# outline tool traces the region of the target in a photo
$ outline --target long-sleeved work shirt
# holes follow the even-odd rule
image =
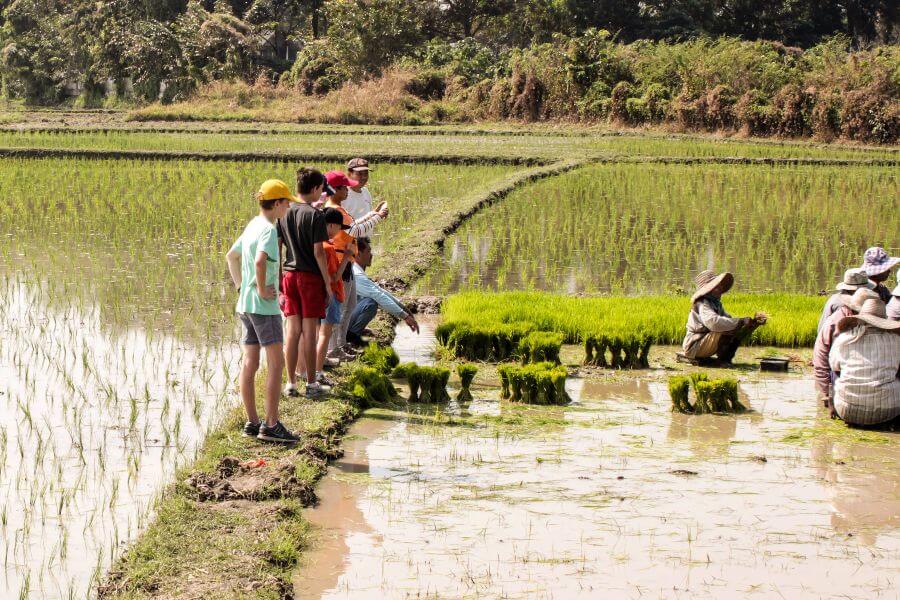
[[[817,327],[817,334],[821,331],[825,323],[843,304],[840,299],[844,294],[844,292],[838,292],[830,296],[823,308]]]
[[[859,326],[837,335],[829,355],[831,368],[837,375],[834,386],[834,410],[846,423],[861,425],[872,425],[886,422],[900,415],[900,380],[897,375],[900,370],[900,334],[889,332],[868,326]]]
[[[708,333],[724,333],[736,330],[740,326],[741,321],[727,313],[719,299],[711,296],[704,296],[694,303],[690,312],[686,326],[687,332],[683,342],[683,350],[686,356],[693,357],[697,346]]]
[[[404,319],[409,315],[406,311],[395,297],[372,281],[358,264],[353,264],[353,273],[356,280],[356,290],[358,298],[369,298],[375,301],[379,307],[398,319]]]
[[[843,305],[839,305],[837,311],[828,317],[818,332],[814,347],[813,358],[814,375],[816,390],[823,398],[831,398],[833,374],[829,361],[829,355],[837,333],[837,322],[842,318],[853,314],[851,310]]]

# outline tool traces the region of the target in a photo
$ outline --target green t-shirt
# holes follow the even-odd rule
[[[266,278],[266,285],[275,285],[276,291],[280,288],[277,278],[279,259],[279,250],[276,226],[262,216],[257,216],[247,226],[240,237],[236,240],[231,249],[241,254],[241,270],[242,276],[239,297],[237,302],[236,311],[243,314],[276,315],[282,314],[276,299],[263,300],[258,293],[255,262],[258,253],[263,252],[267,255]]]

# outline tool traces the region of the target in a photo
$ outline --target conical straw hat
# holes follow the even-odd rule
[[[733,286],[734,278],[731,273],[725,272],[717,275],[713,270],[704,270],[695,277],[695,282],[698,288],[691,299],[691,303],[695,302],[700,298],[708,294],[724,281],[725,287],[724,291],[727,292]]]

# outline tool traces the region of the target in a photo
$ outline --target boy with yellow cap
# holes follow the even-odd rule
[[[278,419],[280,391],[284,366],[282,313],[278,303],[278,277],[280,260],[278,238],[275,222],[285,216],[291,202],[295,200],[287,186],[281,180],[267,180],[255,195],[261,211],[246,227],[227,253],[226,258],[230,274],[239,294],[236,309],[243,326],[243,359],[240,377],[240,391],[248,419],[243,429],[244,435],[271,442],[284,443],[296,443],[300,438],[287,429]],[[261,422],[257,414],[255,399],[255,378],[260,362],[261,348],[265,348],[268,369],[265,394],[265,422]]]

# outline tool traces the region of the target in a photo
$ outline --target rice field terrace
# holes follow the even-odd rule
[[[470,220],[445,244],[443,260],[417,285],[420,292],[441,294],[471,288],[490,290],[548,290],[568,293],[645,294],[683,293],[692,288],[692,277],[702,269],[715,267],[736,273],[736,292],[765,293],[776,291],[810,294],[833,287],[847,265],[860,263],[863,249],[878,243],[896,250],[900,241],[900,228],[896,217],[900,204],[900,181],[897,169],[869,167],[609,164],[583,168],[516,191],[495,208]]]
[[[193,152],[323,153],[337,149],[348,154],[396,153],[427,157],[457,157],[551,159],[568,157],[661,156],[684,158],[751,158],[889,160],[900,160],[900,152],[890,148],[847,147],[794,143],[752,142],[705,138],[622,135],[556,135],[528,132],[519,134],[475,132],[462,135],[441,129],[429,136],[400,130],[348,130],[327,134],[322,129],[312,132],[274,130],[266,133],[212,132],[204,134],[183,130],[175,132],[130,130],[83,131],[71,133],[63,129],[37,131],[0,130],[0,148],[39,148],[43,149]]]
[[[4,562],[0,598],[100,598],[593,597],[609,592],[622,597],[721,597],[724,589],[755,597],[889,597],[900,554],[896,472],[900,449],[895,434],[854,433],[829,421],[815,403],[805,361],[825,290],[873,244],[899,252],[897,165],[634,164],[614,157],[718,157],[900,160],[897,149],[541,129],[310,127],[246,123],[126,123],[122,114],[70,112],[12,118],[0,134],[1,148],[178,152],[257,152],[396,156],[373,167],[369,189],[391,209],[376,233],[372,274],[399,290],[447,296],[441,317],[423,318],[419,337],[400,324],[394,341],[400,360],[455,370],[459,362],[437,340],[453,327],[503,328],[509,325],[550,332],[571,405],[527,407],[500,398],[497,365],[480,360],[469,400],[457,400],[458,376],[450,379],[453,401],[410,405],[402,380],[395,400],[366,412],[358,433],[347,439],[348,457],[324,479],[315,511],[313,488],[358,406],[339,394],[325,402],[284,403],[288,420],[323,444],[311,454],[275,455],[239,436],[236,383],[240,352],[233,294],[223,255],[257,208],[252,194],[264,179],[280,177],[293,189],[297,163],[270,158],[216,162],[181,158],[0,157],[0,540]],[[732,270],[737,282],[725,305],[735,313],[766,310],[771,322],[754,333],[753,344],[794,348],[792,372],[775,381],[749,373],[748,364],[772,349],[748,348],[738,354],[741,400],[752,409],[743,415],[672,415],[664,394],[666,376],[679,367],[668,344],[680,342],[693,276],[707,266]],[[221,458],[290,460],[303,499],[213,501],[185,495],[187,476],[219,477]],[[653,336],[650,367],[629,372],[582,365],[585,340],[611,333]],[[28,127],[93,127],[106,123],[124,130],[29,132]],[[500,164],[499,158],[534,158],[535,166]],[[473,158],[477,164],[444,164],[447,157]],[[337,160],[314,165],[323,170],[343,167]]]
[[[297,166],[280,163],[228,163],[83,160],[79,159],[0,160],[0,239],[4,240],[0,254],[0,406],[2,526],[6,576],[0,582],[3,597],[83,597],[99,580],[122,545],[144,527],[154,499],[178,468],[193,459],[209,430],[233,403],[233,378],[239,356],[230,290],[225,281],[222,257],[245,221],[254,214],[252,193],[265,178],[275,176],[291,181]],[[390,198],[393,214],[382,231],[397,243],[414,236],[421,215],[450,208],[474,186],[488,186],[511,172],[506,168],[383,165],[372,192]]]

